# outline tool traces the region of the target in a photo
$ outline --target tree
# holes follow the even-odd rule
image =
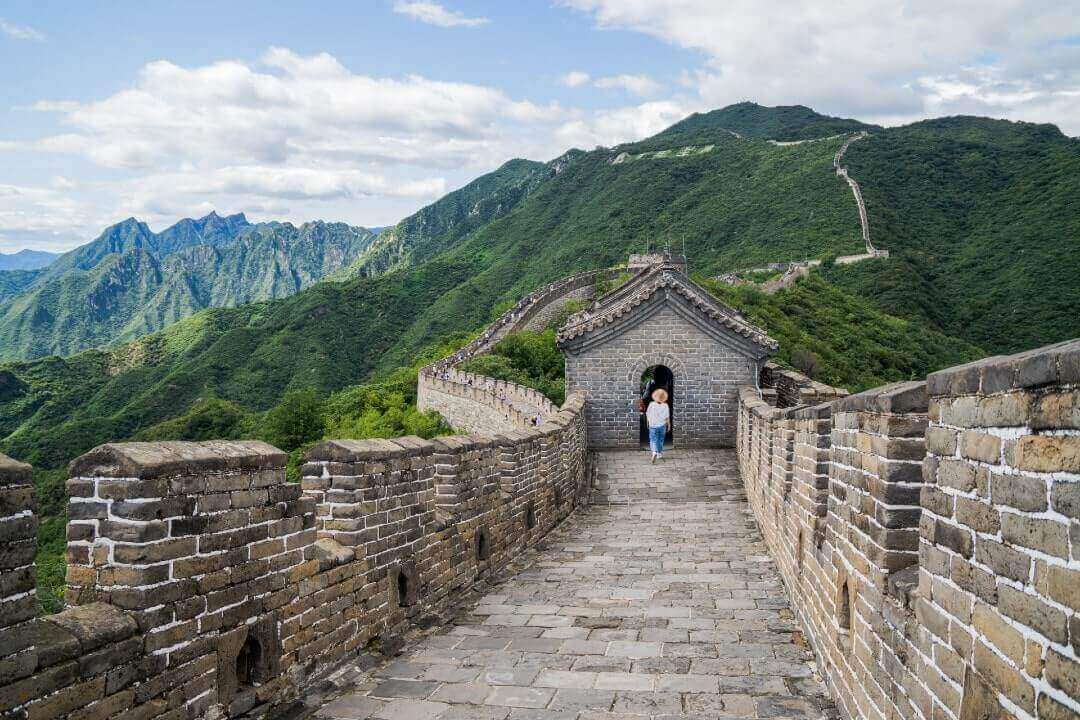
[[[292,450],[319,439],[323,436],[325,424],[322,402],[311,389],[289,391],[280,403],[266,413],[262,434],[267,441],[283,450]]]

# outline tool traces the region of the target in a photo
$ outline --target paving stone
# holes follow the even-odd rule
[[[588,710],[610,710],[615,697],[615,692],[606,690],[588,689],[562,689],[557,691],[549,707],[555,711],[578,712]]]
[[[480,680],[492,685],[519,685],[523,686],[530,685],[539,673],[539,668],[522,668],[518,669],[508,668],[486,668],[482,670]]]
[[[429,681],[405,680],[391,679],[379,682],[375,689],[371,693],[371,697],[392,698],[407,698],[424,699],[431,695],[440,683]]]
[[[482,683],[444,683],[430,696],[430,700],[453,704],[482,704],[491,692],[493,686]]]
[[[574,688],[583,689],[592,688],[596,680],[595,674],[590,672],[578,672],[544,669],[540,673],[532,685],[540,687],[563,689],[564,688]]]
[[[654,677],[650,674],[618,672],[599,672],[594,686],[598,689],[632,691],[651,691],[655,689]]]
[[[321,708],[317,713],[317,717],[324,718],[332,718],[336,720],[368,720],[375,712],[383,707],[384,702],[355,694],[345,696],[329,703]]]
[[[485,704],[520,708],[544,708],[555,694],[555,690],[550,689],[504,685],[494,687]]]
[[[372,718],[379,720],[431,720],[442,717],[449,708],[447,704],[422,700],[400,700],[387,704],[373,714]]]

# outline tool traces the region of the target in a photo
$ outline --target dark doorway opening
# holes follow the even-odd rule
[[[644,401],[643,410],[639,415],[639,444],[644,448],[648,448],[648,427],[645,412],[652,401],[652,393],[657,389],[661,388],[667,391],[671,418],[671,425],[665,435],[664,449],[670,449],[673,445],[673,430],[676,419],[676,395],[674,389],[674,377],[672,371],[664,365],[656,365],[648,368],[644,371],[640,379],[639,396]]]

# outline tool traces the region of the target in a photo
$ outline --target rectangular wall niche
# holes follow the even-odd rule
[[[245,712],[259,702],[256,691],[259,686],[275,678],[280,672],[281,645],[277,615],[273,613],[221,635],[217,641],[218,663],[218,690],[219,700],[228,707],[230,716]]]

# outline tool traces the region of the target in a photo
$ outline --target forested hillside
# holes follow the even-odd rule
[[[829,280],[877,302],[886,312],[919,319],[995,353],[1009,353],[1080,335],[1080,140],[1066,137],[1055,126],[956,116],[882,130],[851,146],[844,158],[851,174],[860,181],[867,205],[874,244],[892,251],[892,258],[829,272]]]

